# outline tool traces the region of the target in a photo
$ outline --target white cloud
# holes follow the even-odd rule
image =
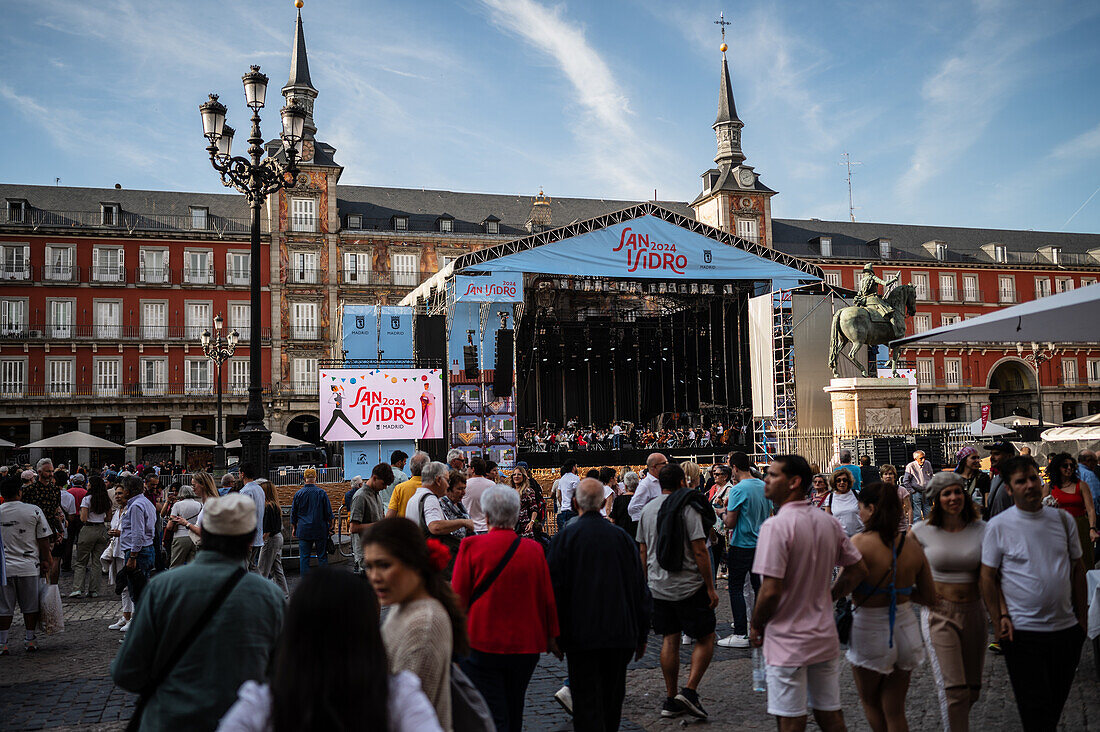
[[[1050,157],[1057,160],[1074,161],[1084,160],[1100,154],[1100,123],[1093,128],[1055,147],[1050,154]]]

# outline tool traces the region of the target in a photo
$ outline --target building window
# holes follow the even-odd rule
[[[961,373],[962,375],[962,364],[961,359],[955,358],[944,358],[944,380],[946,386],[961,386],[962,382]]]
[[[25,223],[26,206],[24,201],[9,201],[7,203],[7,208],[8,222],[20,224]]]
[[[6,280],[27,280],[30,276],[29,262],[30,258],[29,245],[15,245],[13,246],[3,246],[2,278]]]
[[[914,334],[919,334],[927,331],[931,329],[931,314],[917,313],[913,319],[913,329]]]
[[[316,201],[311,198],[291,198],[291,230],[297,232],[314,232],[317,230],[316,207]]]
[[[409,221],[408,217],[402,216],[395,216],[393,220],[394,224],[394,229],[398,231],[408,231]]]
[[[933,359],[929,358],[916,358],[917,370],[917,380],[919,385],[929,386],[933,384],[934,374],[934,364]]]
[[[917,299],[927,301],[931,300],[931,296],[929,284],[929,277],[927,273],[917,272],[912,273],[912,279],[911,283],[915,290]]]
[[[94,334],[97,339],[114,340],[121,338],[121,304],[117,301],[97,301],[93,302],[94,326]]]
[[[51,337],[58,338],[68,338],[72,336],[73,313],[73,300],[50,300],[49,305],[49,318],[48,329]]]
[[[229,320],[226,326],[231,330],[237,330],[241,342],[250,340],[251,330],[251,307],[249,303],[231,303],[228,310],[229,316]]]
[[[0,334],[7,336],[13,336],[26,337],[27,301],[22,299],[6,299],[0,302]]]
[[[419,255],[410,253],[397,253],[392,255],[391,266],[393,274],[393,284],[397,286],[415,287],[418,283],[419,277]]]
[[[1074,282],[1072,278],[1057,278],[1055,281],[1056,291],[1059,293],[1070,291],[1074,289]]]
[[[2,359],[0,363],[0,393],[6,396],[23,396],[26,386],[26,361],[22,359]]]
[[[496,235],[500,233],[500,226],[499,221],[491,220],[487,220],[485,223],[485,227],[486,233],[492,235]]]
[[[72,394],[73,388],[73,379],[74,363],[72,359],[47,359],[46,366],[47,379],[46,388],[48,394],[52,396],[68,396]]]
[[[164,358],[146,358],[141,360],[140,367],[141,391],[144,396],[157,396],[164,395],[167,391],[166,370],[167,364]]]
[[[977,276],[971,275],[965,275],[963,278],[963,297],[966,302],[981,302],[981,296],[978,287],[979,281]]]
[[[1049,247],[1050,259],[1053,264],[1061,264],[1061,247]]]
[[[141,309],[141,336],[143,340],[158,341],[163,341],[167,339],[167,302],[143,302]]]
[[[106,226],[119,226],[119,208],[117,204],[101,204],[101,225]]]
[[[881,259],[889,259],[892,253],[891,240],[889,239],[879,239],[878,241],[879,255]]]
[[[250,362],[246,359],[231,359],[229,362],[229,375],[228,388],[229,394],[236,395],[247,395],[250,381]]]
[[[107,397],[117,397],[120,393],[120,360],[112,358],[95,359],[94,366],[94,392],[96,396]]]
[[[998,299],[999,303],[1012,303],[1016,302],[1016,296],[1014,275],[1001,275],[998,280]]]
[[[364,285],[369,284],[371,267],[371,257],[369,253],[359,252],[344,252],[344,259],[343,280],[345,284]]]
[[[139,250],[139,281],[148,284],[164,284],[169,282],[168,271],[169,251],[164,249],[143,249]]]
[[[294,358],[292,362],[292,380],[294,392],[298,395],[306,395],[316,397],[318,393],[318,358]]]
[[[1081,282],[1082,287],[1086,287],[1097,283],[1097,278],[1093,277],[1082,277]]]
[[[841,285],[841,273],[836,271],[824,271],[824,281],[831,286],[840,287]]]
[[[936,242],[934,252],[936,259],[940,261],[945,261],[947,254],[947,247],[946,243],[942,242]]]
[[[211,362],[205,358],[200,359],[189,359],[185,361],[185,393],[190,394],[209,394],[213,389]]]
[[[191,219],[191,228],[197,230],[206,230],[208,227],[208,209],[205,207],[189,207]]]
[[[314,252],[297,252],[292,254],[291,265],[291,281],[295,283],[304,284],[316,284],[319,279],[319,274],[317,266],[317,254]]]
[[[125,278],[124,259],[124,249],[118,248],[95,247],[92,252],[92,275],[91,279],[93,282],[114,283],[124,282]]]
[[[1078,403],[1068,401],[1062,403],[1062,421],[1067,422],[1077,418],[1078,416]]]
[[[240,251],[227,251],[226,272],[226,284],[242,286],[250,284],[251,261],[250,256],[250,252]]]
[[[1035,277],[1035,297],[1036,299],[1049,296],[1051,293],[1051,285],[1049,277]]]
[[[362,230],[362,215],[348,215],[347,220],[347,225],[349,229],[356,230]]]
[[[820,255],[823,257],[832,257],[832,241],[831,237],[819,237],[819,241]]]
[[[946,301],[953,302],[957,301],[956,280],[954,274],[939,274],[940,294],[940,301]]]
[[[1076,358],[1064,358],[1061,363],[1062,377],[1062,384],[1068,386],[1075,386],[1078,382],[1078,366]]]
[[[1007,263],[1007,247],[1002,244],[994,244],[993,249],[994,261],[997,263]]]
[[[439,221],[439,228],[440,232],[448,233],[453,232],[454,228],[454,220],[449,218],[441,218]]]
[[[73,263],[73,248],[66,246],[47,246],[45,252],[46,264],[43,279],[57,281],[70,281],[74,280]]]
[[[292,337],[296,339],[313,340],[319,339],[318,320],[318,303],[294,303],[292,310]]]
[[[1100,359],[1088,359],[1086,363],[1088,380],[1089,384],[1093,386],[1100,385]]]
[[[942,314],[941,317],[941,326],[949,326],[957,323],[960,321],[960,317],[956,314]]]
[[[754,218],[738,218],[736,221],[736,227],[737,237],[756,244],[758,240],[758,221]]]
[[[190,302],[185,304],[185,339],[194,341],[199,339],[203,331],[210,328],[212,324],[212,305],[209,303],[200,303]]]
[[[198,251],[190,250],[185,253],[185,265],[183,281],[187,284],[206,285],[213,284],[213,276],[212,257],[210,251]]]

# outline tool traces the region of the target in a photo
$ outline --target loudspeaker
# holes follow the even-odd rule
[[[416,315],[416,337],[415,341],[417,366],[423,368],[438,368],[446,361],[446,348],[445,317],[441,315]]]
[[[501,329],[497,332],[495,369],[494,376],[494,396],[499,397],[507,397],[513,394],[513,359],[514,329]]]
[[[477,347],[473,345],[465,345],[463,349],[464,358],[465,378],[470,379],[477,379],[479,374],[478,362]]]

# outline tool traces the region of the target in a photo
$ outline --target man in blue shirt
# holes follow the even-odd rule
[[[333,514],[328,495],[315,484],[317,474],[315,469],[310,468],[305,470],[303,475],[304,485],[294,494],[290,521],[293,535],[299,542],[300,575],[304,576],[309,573],[311,552],[316,551],[319,566],[327,566],[327,539],[332,532]]]
[[[249,571],[256,571],[259,554],[263,544],[263,519],[265,510],[266,498],[262,486],[257,482],[258,472],[254,464],[246,462],[239,465],[238,470],[244,484],[240,490],[241,494],[249,497],[254,502],[257,516],[256,531],[248,561]]]
[[[861,470],[859,466],[852,463],[852,456],[850,451],[846,450],[841,450],[839,458],[839,464],[833,469],[833,473],[841,469],[847,469],[851,474],[853,478],[853,483],[852,490],[857,493],[861,490],[862,484],[861,477]]]
[[[1087,484],[1092,494],[1094,506],[1100,501],[1100,476],[1097,471],[1098,462],[1096,452],[1086,449],[1078,453],[1078,477]]]
[[[721,465],[716,466],[716,482],[725,483],[730,477],[727,472],[731,467],[736,484],[729,491],[726,510],[722,516],[725,526],[731,530],[727,557],[728,577],[728,588],[733,619],[734,634],[717,642],[719,646],[733,648],[749,648],[746,598],[743,590],[747,574],[755,597],[761,585],[760,576],[750,571],[754,561],[760,527],[772,512],[772,504],[764,495],[765,485],[763,481],[752,476],[750,459],[744,452],[733,452],[729,457],[729,466]]]
[[[125,511],[122,516],[120,523],[119,547],[123,550],[126,561],[125,567],[130,572],[138,572],[147,580],[153,570],[155,559],[154,547],[156,520],[156,508],[145,495],[145,487],[141,479],[132,475],[122,479],[122,489],[126,491],[128,498]],[[132,598],[136,604],[145,582],[131,580],[128,583]]]

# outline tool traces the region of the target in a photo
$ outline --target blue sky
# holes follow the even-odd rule
[[[857,220],[1100,232],[1100,5],[1093,1],[786,2],[707,0],[471,0],[307,0],[303,11],[313,82],[320,92],[315,111],[319,138],[336,146],[344,183],[497,192],[620,198],[692,199],[700,188],[699,174],[711,164],[720,59],[716,18],[722,9],[729,21],[730,66],[748,161],[779,194],[772,200],[775,217],[847,219],[848,205],[842,152],[852,153]],[[238,131],[247,125],[239,77],[255,62],[272,78],[265,132],[275,135],[278,90],[287,78],[294,14],[291,0],[99,0],[5,0],[5,22],[0,29],[0,112],[8,143],[0,179],[6,182],[45,184],[210,191],[222,190],[206,158],[197,109],[208,91],[220,92]]]

